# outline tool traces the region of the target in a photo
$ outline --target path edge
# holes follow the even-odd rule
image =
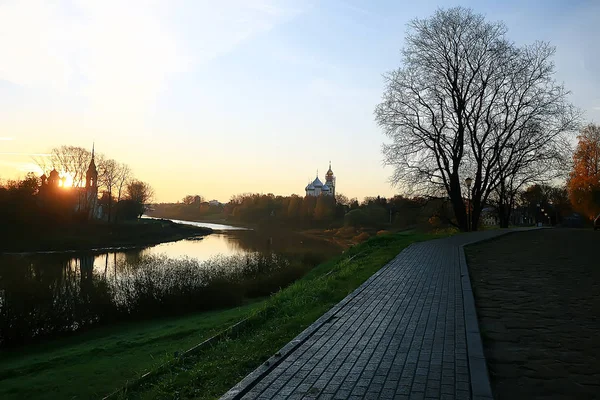
[[[306,341],[328,322],[353,299],[369,286],[379,275],[392,266],[401,253],[412,247],[416,243],[412,243],[401,251],[391,260],[383,266],[358,287],[311,324],[297,336],[289,342],[274,355],[250,373],[222,396],[221,395],[220,400],[233,400],[240,399],[246,394],[261,380]]]
[[[482,341],[478,320],[475,303],[466,256],[465,247],[475,244],[479,244],[489,241],[494,240],[506,235],[520,232],[544,229],[544,228],[535,227],[523,229],[512,229],[504,231],[498,235],[471,241],[463,244],[459,246],[459,259],[461,278],[461,283],[463,302],[463,308],[467,341],[467,354],[471,386],[472,400],[492,400],[494,399]]]
[[[479,327],[475,304],[468,267],[466,260],[465,247],[474,243],[480,243],[480,241],[464,244],[459,247],[459,259],[460,267],[463,304],[467,342],[467,355],[469,368],[471,392],[473,400],[493,400],[493,396]]]

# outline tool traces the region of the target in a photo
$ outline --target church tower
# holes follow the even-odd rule
[[[88,169],[86,173],[86,185],[85,189],[86,197],[86,204],[90,219],[96,217],[98,186],[97,182],[98,176],[98,172],[95,164],[94,149],[94,144],[92,150],[92,155],[90,163]]]
[[[95,164],[94,147],[93,145],[92,151],[92,155],[90,163],[88,169],[86,173],[86,188],[89,192],[89,189],[94,189],[94,187],[97,193],[97,182],[98,174],[97,169]]]
[[[331,160],[329,163],[329,168],[326,174],[326,185],[330,188],[331,192],[331,193],[335,198],[335,183],[336,179],[333,172],[331,168]]]

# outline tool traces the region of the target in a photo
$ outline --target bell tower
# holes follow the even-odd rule
[[[85,191],[86,203],[85,205],[87,209],[89,219],[97,218],[98,207],[97,202],[98,204],[98,181],[98,172],[95,163],[94,148],[94,144],[92,150],[92,155],[90,163],[88,169],[86,173],[86,184]]]
[[[95,188],[96,192],[97,190],[97,184],[98,172],[95,163],[94,148],[94,144],[92,150],[92,155],[90,163],[88,169],[86,173],[86,189]]]
[[[326,183],[327,185],[330,189],[333,196],[335,197],[335,183],[336,179],[333,172],[331,168],[331,160],[329,163],[329,168],[326,174]]]

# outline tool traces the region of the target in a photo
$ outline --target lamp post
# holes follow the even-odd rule
[[[541,208],[541,213],[545,216],[547,216],[547,212],[546,214],[544,208]],[[542,222],[542,226],[544,222],[544,219],[542,215],[540,218]]]
[[[471,213],[470,208],[471,210],[470,198],[471,192],[472,178],[468,177],[464,180],[468,190],[467,194],[468,194],[467,215],[467,231],[471,231]]]

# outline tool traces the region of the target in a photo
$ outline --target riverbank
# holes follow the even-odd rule
[[[267,299],[239,308],[170,319],[105,327],[38,345],[3,353],[0,357],[0,397],[4,399],[29,398],[49,399],[54,398],[96,398],[107,394],[165,362],[172,362],[168,367],[143,385],[119,395],[124,398],[171,398],[176,391],[180,398],[214,398],[222,394],[362,283],[410,243],[434,238],[434,235],[414,234],[392,234],[377,237],[349,249],[346,253],[316,267],[303,278]],[[236,334],[183,360],[174,361],[174,356],[245,318],[251,318],[251,323]]]
[[[110,223],[98,222],[59,224],[48,226],[32,226],[24,227],[0,226],[0,253],[85,250],[128,247],[139,247],[153,245],[165,242],[175,241],[191,237],[202,236],[212,233],[212,229],[181,224],[177,224],[168,220],[142,219],[135,221],[120,223]]]
[[[163,219],[184,220],[189,222],[193,222],[213,224],[226,225],[240,228],[249,229],[256,229],[260,226],[258,224],[246,223],[242,223],[235,220],[231,220],[227,218],[215,217],[204,217],[202,218],[192,217],[175,213],[163,212],[154,212],[150,211],[146,213],[146,216],[152,218]]]

